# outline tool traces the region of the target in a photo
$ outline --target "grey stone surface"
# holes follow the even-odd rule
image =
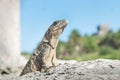
[[[98,60],[88,61],[82,62],[78,62],[74,64],[70,64],[68,63],[61,65],[57,67],[54,67],[50,69],[45,73],[41,73],[37,71],[32,73],[29,73],[21,77],[20,78],[18,73],[14,75],[15,74],[3,75],[0,76],[1,80],[120,80],[120,62],[119,60],[115,60],[101,59],[96,59]]]

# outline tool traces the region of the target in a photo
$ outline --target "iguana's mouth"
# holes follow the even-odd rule
[[[65,28],[67,26],[68,22],[69,21],[65,19],[61,21],[63,21],[63,24],[61,28]]]

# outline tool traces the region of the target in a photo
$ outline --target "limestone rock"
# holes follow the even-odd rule
[[[83,62],[79,62],[72,64],[67,64],[59,65],[58,67],[54,67],[50,69],[45,73],[41,73],[37,71],[32,73],[25,74],[25,75],[20,77],[17,75],[15,74],[14,76],[13,74],[0,76],[1,80],[120,80],[120,60],[116,60],[102,59],[96,59],[98,60],[88,61]]]

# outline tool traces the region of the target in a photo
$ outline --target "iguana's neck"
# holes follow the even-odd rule
[[[56,49],[58,42],[58,38],[55,38],[54,35],[50,41],[51,45],[55,48],[53,49]]]
[[[45,36],[44,37],[42,40],[42,42],[46,42],[54,49],[56,49],[56,47],[58,43],[58,38],[57,38],[52,34],[51,33],[51,37]],[[59,37],[59,36],[58,35],[58,37]]]

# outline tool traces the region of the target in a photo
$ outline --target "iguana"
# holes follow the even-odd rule
[[[67,20],[58,20],[54,22],[53,23],[48,29],[43,38],[41,42],[38,46],[33,53],[33,54],[27,63],[20,75],[21,76],[27,73],[33,72],[36,71],[44,72],[49,68],[52,66],[57,66],[56,59],[56,48],[58,43],[58,39],[60,35],[63,31],[67,24]]]

